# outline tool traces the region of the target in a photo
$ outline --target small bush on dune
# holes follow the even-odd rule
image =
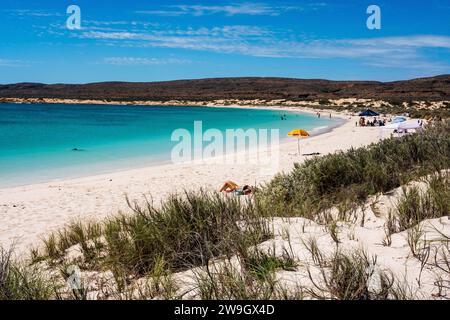
[[[433,207],[434,216],[440,217],[445,216],[450,216],[450,172],[446,171],[445,173],[432,175],[428,182],[429,186],[428,193],[431,199]]]
[[[293,270],[295,263],[293,259],[286,255],[279,257],[271,253],[257,251],[250,253],[246,259],[238,258],[239,268],[236,264],[229,261],[225,261],[217,266],[203,268],[202,271],[196,273],[196,279],[199,298],[206,300],[216,299],[225,300],[294,299],[301,299],[303,296],[302,288],[295,288],[290,290],[286,287],[282,286],[276,279],[275,272],[281,270]]]
[[[321,275],[320,279],[313,278],[310,272],[310,279],[315,288],[308,290],[312,297],[320,299],[357,300],[384,300],[388,298],[391,289],[394,283],[394,277],[381,271],[376,272],[376,257],[369,258],[364,251],[357,251],[349,253],[344,253],[340,251],[336,251],[328,260],[327,264],[329,267],[320,269]]]
[[[0,300],[41,300],[50,299],[54,297],[56,286],[39,271],[35,268],[31,269],[12,260],[12,250],[5,250],[0,247]]]
[[[246,273],[241,272],[229,262],[227,262],[218,270],[214,270],[214,271],[207,269],[206,273],[200,273],[196,275],[196,279],[200,298],[204,300],[244,300],[273,299],[275,292],[275,284],[273,278],[266,278],[265,281],[261,281]]]
[[[420,190],[416,187],[408,189],[406,188],[402,188],[402,195],[398,202],[396,206],[396,214],[395,218],[398,226],[396,232],[402,231],[407,229],[415,225],[419,222],[424,219],[426,213],[421,211],[421,195]]]
[[[243,259],[245,263],[243,263],[245,270],[260,280],[264,280],[273,275],[276,271],[281,270],[291,271],[295,270],[296,264],[292,253],[289,253],[286,249],[281,256],[277,256],[272,252],[265,252],[256,250]]]
[[[102,229],[101,224],[97,223],[76,221],[71,223],[65,228],[57,232],[52,234],[43,240],[44,242],[44,251],[43,256],[53,259],[62,259],[66,253],[66,250],[75,245],[80,245],[82,252],[87,260],[93,259],[98,251],[101,247],[101,244],[98,240],[102,233]],[[37,258],[43,258],[41,256]]]
[[[450,172],[443,172],[432,175],[425,180],[427,186],[426,190],[421,190],[417,187],[406,187],[402,189],[402,194],[397,203],[395,209],[388,222],[390,226],[390,233],[400,232],[414,227],[422,221],[428,219],[439,218],[445,216],[450,216]]]

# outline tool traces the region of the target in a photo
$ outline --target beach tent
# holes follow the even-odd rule
[[[420,120],[416,119],[416,120],[407,121],[399,123],[399,130],[416,129],[418,129],[422,127],[422,120]]]
[[[422,121],[423,120],[416,119],[414,120],[387,124],[387,125],[381,128],[386,129],[397,130],[399,131],[411,129],[417,129],[422,127],[421,123]]]
[[[391,123],[387,124],[381,128],[380,126],[380,129],[384,129],[388,130],[389,129],[394,130],[398,130],[398,127],[400,123]]]
[[[360,113],[359,112],[359,116],[364,117],[379,116],[380,114],[372,110],[368,109],[365,110]]]
[[[415,120],[403,121],[405,122],[390,123],[382,127],[380,127],[380,140],[383,136],[384,129],[385,130],[397,130],[398,133],[404,132],[405,130],[414,129],[416,130],[422,128],[422,126],[423,120],[417,119],[413,119]]]

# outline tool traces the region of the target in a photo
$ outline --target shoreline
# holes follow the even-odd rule
[[[156,101],[148,100],[140,100],[124,101],[116,100],[112,101],[91,99],[71,99],[49,98],[0,98],[0,103],[25,104],[78,104],[82,105],[86,104],[101,105],[119,105],[142,106],[189,106],[196,107],[194,106],[203,107],[201,106],[220,107],[222,106],[227,107],[235,105],[248,106],[253,106],[257,107],[264,104],[265,101],[269,104],[279,104],[283,103],[294,106],[309,105],[320,105],[316,102],[312,101],[302,101],[272,100],[268,101],[264,100],[255,100],[225,99],[206,101],[175,100],[154,100]],[[358,101],[367,102],[367,99],[357,99]]]
[[[292,111],[296,112],[315,113],[319,112],[330,113],[338,117],[344,117],[353,114],[346,110],[342,111],[338,111],[328,108],[321,108],[320,102],[314,101],[303,101],[273,100],[269,101],[263,100],[238,100],[240,99],[226,100],[198,101],[179,100],[159,101],[116,101],[94,100],[70,99],[38,98],[0,98],[0,104],[7,104],[7,103],[20,105],[23,104],[56,104],[93,105],[128,106],[144,106],[194,107],[217,108],[231,108],[246,109],[250,108],[257,109],[280,110]],[[348,102],[368,102],[372,99],[363,99],[347,98],[349,99],[329,100],[331,102],[338,103],[334,106],[338,106],[342,103]]]
[[[95,172],[78,175],[71,175],[64,177],[53,179],[37,181],[31,181],[26,183],[22,183],[7,185],[0,185],[0,190],[37,185],[53,183],[59,183],[79,179],[106,175],[154,167],[162,167],[174,164],[169,160],[165,160],[161,161],[157,161],[142,165],[117,168],[99,172]],[[207,106],[191,106],[194,107],[217,108],[232,108],[245,110],[246,109],[266,110],[287,111],[294,113],[307,114],[316,114],[320,110],[307,109],[307,108],[299,110],[298,107],[272,106],[243,106],[237,105],[221,106],[209,105]],[[329,132],[342,125],[347,121],[343,113],[336,112],[332,113],[328,111],[321,111],[333,114],[333,121],[328,125],[315,128],[310,131],[311,137],[320,135]],[[280,140],[280,144],[289,143],[289,138],[283,136]],[[251,153],[252,149],[247,151]],[[178,105],[182,107],[186,105]],[[336,120],[337,117],[340,120]]]
[[[156,169],[158,168],[163,170],[169,167],[174,167],[184,165],[190,165],[199,164],[194,160],[189,162],[176,164],[171,162],[170,160],[166,160],[168,161],[156,162],[148,165],[115,170],[104,172],[89,174],[73,177],[68,177],[46,181],[40,182],[34,182],[12,186],[0,186],[0,192],[9,189],[13,189],[25,187],[29,187],[53,184],[71,182],[77,182],[78,180],[87,179],[103,178],[110,175],[121,174],[125,174],[133,172],[151,168]],[[332,132],[334,129],[338,128],[346,123],[346,120],[341,122],[335,125],[315,128],[310,132],[313,132],[310,136],[310,138],[319,136],[328,133]],[[289,138],[285,137],[282,139],[280,139],[280,148],[285,144],[292,144],[292,141],[289,141]],[[202,159],[202,161],[208,161],[212,159],[205,158],[207,159]],[[252,153],[252,150],[247,150],[247,152]],[[225,155],[216,158],[224,157]],[[319,129],[315,132],[312,131]]]
[[[197,163],[160,165],[84,177],[0,189],[0,245],[6,248],[14,244],[17,252],[23,254],[29,249],[42,243],[38,240],[63,227],[69,222],[79,220],[85,221],[102,219],[129,210],[126,201],[126,196],[132,201],[143,201],[146,197],[156,203],[166,198],[169,194],[202,188],[209,190],[218,190],[225,180],[232,180],[238,183],[255,185],[266,182],[277,173],[291,171],[295,163],[300,163],[311,157],[292,155],[297,152],[297,139],[291,139],[279,144],[279,164],[275,171],[268,172],[264,166],[252,164],[211,164]],[[302,154],[317,152],[322,155],[367,145],[380,140],[378,128],[362,127],[355,127],[353,118],[346,114],[333,114],[333,116],[345,119],[341,125],[301,141]],[[301,113],[306,111],[301,107]],[[293,111],[293,107],[286,110]]]

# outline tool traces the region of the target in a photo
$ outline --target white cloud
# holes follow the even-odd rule
[[[0,67],[24,67],[29,65],[29,63],[25,61],[9,59],[6,59],[0,58]]]
[[[324,3],[310,3],[303,6],[273,6],[262,3],[252,3],[248,2],[246,3],[238,3],[223,5],[203,5],[199,4],[195,5],[176,5],[166,6],[159,10],[145,10],[137,11],[136,13],[164,16],[173,16],[173,17],[186,15],[197,16],[220,14],[228,16],[244,15],[259,16],[277,16],[285,12],[292,11],[303,11],[307,9],[316,10],[327,5]]]
[[[226,42],[231,42],[241,40],[249,41],[250,40],[262,40],[273,35],[272,31],[260,27],[240,25],[228,26],[208,28],[202,28],[172,29],[168,30],[155,28],[150,31],[142,30],[137,30],[133,32],[125,31],[110,32],[104,31],[98,31],[94,28],[87,30],[76,36],[87,39],[120,40],[150,41],[168,43],[189,43],[194,42],[201,46],[201,42],[217,42],[221,43]]]
[[[108,64],[121,66],[120,65],[154,65],[177,64],[185,64],[190,62],[188,60],[172,58],[162,58],[164,59],[156,58],[151,58],[131,57],[108,57],[103,59],[103,63]]]
[[[89,31],[82,33],[81,37],[89,39],[118,40],[126,40],[134,42],[135,46],[164,47],[244,54],[244,55],[300,58],[361,58],[399,56],[404,60],[414,53],[416,58],[419,50],[425,48],[450,48],[450,37],[429,35],[421,36],[392,37],[363,39],[346,39],[326,40],[322,39],[309,41],[303,40],[291,40],[289,35],[258,27],[246,26],[226,26],[218,28],[211,28],[162,30],[156,29],[151,32],[105,32]]]
[[[236,54],[256,57],[326,59],[357,59],[362,63],[376,67],[386,67],[424,69],[428,67],[448,72],[450,68],[447,63],[429,61],[425,51],[432,49],[446,50],[450,49],[450,37],[438,35],[418,35],[372,38],[346,39],[307,39],[289,30],[271,29],[257,26],[245,25],[233,25],[217,27],[181,28],[155,24],[150,27],[139,22],[133,22],[122,30],[100,30],[97,26],[112,24],[93,23],[79,33],[70,33],[69,36],[100,41],[107,45],[113,46],[149,48],[154,47],[215,52],[225,54]]]
[[[132,39],[137,40],[145,40],[145,36],[130,32],[112,32],[92,31],[87,31],[82,33],[79,37],[81,38],[90,39],[95,39],[124,40],[128,40]]]
[[[188,15],[199,16],[217,14],[224,14],[229,16],[240,15],[277,15],[278,13],[275,9],[264,4],[250,3],[241,3],[243,4],[221,5],[175,5],[164,7],[168,10],[157,10],[139,11],[136,13],[152,14],[166,16],[175,16]]]
[[[48,12],[40,10],[17,9],[16,9],[12,10],[3,10],[3,11],[15,16],[23,16],[42,17],[59,17],[64,16],[64,14],[55,12]]]
[[[415,35],[413,36],[385,37],[381,38],[365,39],[358,39],[347,42],[358,45],[373,46],[380,46],[409,47],[418,47],[441,48],[450,48],[450,36],[426,35]]]
[[[416,61],[412,64],[405,63],[405,60],[400,58],[394,57],[386,57],[386,59],[373,59],[366,62],[366,65],[382,68],[389,68],[408,69],[412,69],[428,71],[432,73],[440,73],[447,72],[450,70],[450,66],[444,63],[434,61],[420,60]]]

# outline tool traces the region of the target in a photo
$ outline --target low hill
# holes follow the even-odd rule
[[[243,78],[219,78],[157,82],[107,82],[83,84],[57,84],[23,83],[0,85],[0,98],[48,98],[71,99],[100,99],[118,101],[131,101],[135,100],[150,101],[184,100],[197,101],[205,101],[223,99],[241,99],[245,100],[262,99],[268,100],[283,99],[296,101],[301,100],[335,99],[344,98],[364,98],[381,99],[389,101],[405,101],[418,100],[433,101],[450,99],[450,74],[433,77],[391,82],[361,81],[335,81],[316,79],[270,78],[247,77]]]

